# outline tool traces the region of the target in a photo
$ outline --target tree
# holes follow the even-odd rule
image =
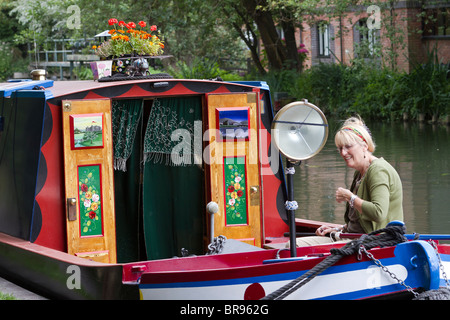
[[[184,61],[188,63],[198,57],[213,59],[224,58],[245,60],[247,57],[251,57],[259,72],[263,73],[271,69],[280,70],[284,68],[301,70],[301,62],[298,55],[295,34],[297,17],[292,14],[291,5],[277,6],[271,5],[274,0],[113,0],[45,0],[41,1],[25,0],[11,1],[12,8],[11,13],[16,15],[19,22],[28,28],[22,34],[23,41],[44,41],[49,38],[90,37],[109,28],[106,21],[113,17],[126,21],[143,20],[158,26],[165,38],[166,52],[173,55],[176,61]],[[67,9],[73,6],[79,7],[81,22],[78,28],[70,28],[68,20],[72,14]],[[263,52],[259,49],[261,42],[263,46]]]
[[[224,2],[222,9],[227,17],[226,23],[230,24],[236,31],[249,48],[253,60],[259,72],[263,74],[266,73],[266,68],[270,70],[280,70],[286,68],[300,70],[302,69],[301,60],[298,55],[297,46],[295,38],[296,20],[289,10],[289,6],[284,8],[276,7],[273,9],[266,0],[229,0]],[[259,46],[261,42],[263,46],[263,53],[259,52]],[[267,58],[267,66],[262,62]]]

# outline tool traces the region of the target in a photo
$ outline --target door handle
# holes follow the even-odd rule
[[[250,206],[259,206],[260,204],[260,190],[259,186],[251,186],[250,189]]]
[[[67,217],[69,221],[75,221],[77,220],[77,216],[76,207],[77,202],[76,198],[67,198]]]

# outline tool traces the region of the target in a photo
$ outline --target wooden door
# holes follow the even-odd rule
[[[115,219],[114,202],[113,167],[113,159],[111,117],[111,102],[108,98],[100,100],[79,100],[63,101],[64,166],[65,170],[65,192],[67,208],[67,215],[66,220],[68,253],[84,258],[100,262],[116,263]]]
[[[260,185],[258,147],[259,93],[251,92],[252,93],[226,94],[207,94],[208,108],[209,140],[210,190],[210,201],[216,202],[219,206],[219,212],[214,215],[214,236],[224,235],[228,238],[242,241],[257,246],[261,246],[262,240],[262,215],[260,201]]]

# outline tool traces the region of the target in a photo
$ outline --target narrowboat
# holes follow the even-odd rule
[[[274,113],[268,85],[263,82],[227,82],[215,80],[184,80],[163,75],[116,81],[75,81],[23,80],[0,84],[0,274],[53,299],[258,299],[266,297],[325,261],[332,250],[343,247],[341,243],[284,250],[286,242],[295,241],[295,232],[310,232],[323,223],[294,218],[290,190],[290,179],[284,170],[291,168],[273,142],[287,137],[275,135],[274,122],[288,126],[293,133],[304,130],[302,140],[291,139],[288,143],[296,158],[297,150],[311,157],[322,147],[328,131],[323,116],[320,123],[299,111],[301,120],[287,111],[281,120]],[[361,299],[387,297],[415,290],[433,290],[445,285],[445,270],[450,271],[450,252],[446,245],[438,245],[439,255],[427,241],[415,240],[370,250],[372,259],[365,255],[345,256],[285,299]],[[388,268],[396,277],[389,276],[374,261]],[[307,134],[312,145],[303,150]],[[316,130],[322,130],[318,140]]]

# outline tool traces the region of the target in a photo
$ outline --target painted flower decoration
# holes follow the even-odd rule
[[[111,38],[95,48],[96,54],[102,58],[119,57],[129,54],[134,54],[142,56],[153,56],[162,54],[164,50],[164,44],[161,38],[161,36],[156,25],[152,25],[149,33],[143,29],[147,27],[146,21],[139,21],[137,24],[131,21],[126,23],[115,18],[108,19],[108,23],[112,28],[108,32],[111,36]],[[151,33],[158,31],[157,35]]]
[[[225,167],[226,177],[225,175],[226,183],[225,181],[226,192],[225,197],[226,207],[226,211],[227,223],[231,225],[234,224],[245,224],[247,217],[246,211],[247,209],[245,193],[245,166],[232,164]]]
[[[95,175],[93,173],[95,166],[90,167],[79,167],[79,197],[81,205],[80,206],[80,212],[81,236],[89,236],[100,235],[102,231],[101,224],[101,201],[99,192],[100,190],[100,178],[97,167]]]

